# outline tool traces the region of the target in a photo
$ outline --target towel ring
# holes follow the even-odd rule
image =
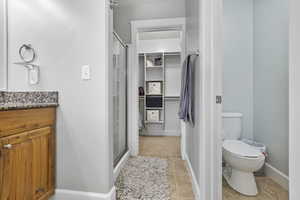
[[[28,45],[24,44],[19,48],[19,54],[21,59],[26,63],[32,63],[35,59],[36,57],[36,53],[33,47],[29,44]],[[31,55],[32,56],[26,59],[26,56],[25,58],[24,54],[26,51],[30,51]]]

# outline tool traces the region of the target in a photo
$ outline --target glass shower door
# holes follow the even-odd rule
[[[114,143],[113,150],[114,164],[116,165],[122,157],[127,151],[127,47],[118,36],[115,32],[114,34],[113,39],[113,132],[114,136],[113,137]]]

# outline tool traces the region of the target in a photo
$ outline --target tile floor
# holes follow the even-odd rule
[[[169,163],[169,167],[168,174],[171,187],[172,200],[194,200],[194,197],[192,189],[191,180],[186,167],[185,161],[181,160],[180,151],[180,137],[160,137],[140,136],[140,155],[144,156],[157,157],[163,158],[167,159]],[[288,192],[279,185],[273,181],[269,178],[265,177],[256,177],[259,191],[259,195],[255,197],[248,197],[240,194],[229,187],[225,180],[223,180],[223,200],[288,200]]]
[[[140,136],[140,156],[146,156],[164,158],[168,160],[168,176],[171,187],[171,200],[194,200],[194,196],[192,188],[191,179],[189,175],[187,170],[185,161],[181,160],[180,149],[180,137],[160,137],[144,136]]]
[[[223,200],[287,200],[289,199],[288,194],[288,192],[279,185],[267,177],[257,177],[256,179],[258,187],[259,193],[257,196],[253,197],[248,197],[240,194],[232,189],[223,178]]]

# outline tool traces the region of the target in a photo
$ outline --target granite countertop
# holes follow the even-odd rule
[[[58,106],[58,92],[54,91],[45,91],[39,92],[41,91],[35,92],[37,91],[27,92],[10,92],[0,91],[0,111],[3,110],[28,109],[31,108],[56,107]]]

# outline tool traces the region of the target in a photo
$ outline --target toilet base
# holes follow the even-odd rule
[[[251,196],[256,196],[258,193],[256,182],[253,173],[245,172],[235,169],[231,168],[231,173],[225,172],[224,171],[223,175],[228,184],[235,190],[240,193],[244,195]]]

